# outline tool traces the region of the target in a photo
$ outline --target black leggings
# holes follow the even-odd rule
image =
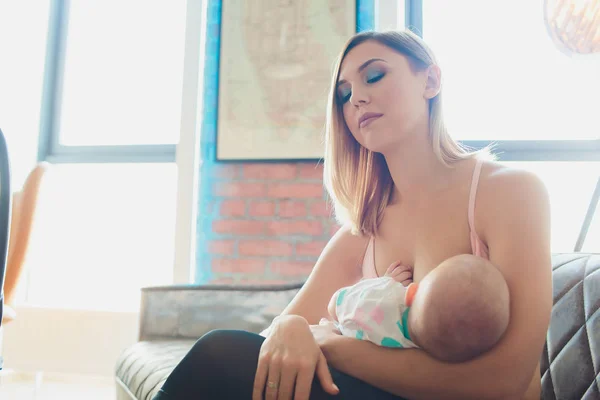
[[[230,399],[251,400],[254,380],[260,348],[265,338],[257,334],[236,330],[214,330],[201,337],[173,371],[168,378],[154,400],[191,400]],[[331,399],[343,399],[402,400],[401,398],[383,391],[362,381],[329,367],[334,381],[340,390],[337,396],[330,395],[323,391],[320,382],[316,377],[313,381],[310,400]]]

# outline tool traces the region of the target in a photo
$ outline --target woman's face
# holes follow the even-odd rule
[[[407,58],[401,54],[375,41],[366,41],[352,49],[345,57],[341,66],[336,93],[338,103],[342,105],[344,118],[351,133],[361,145],[375,152],[384,152],[398,145],[409,135],[428,123],[428,99],[433,97],[428,89],[428,71],[413,72]]]

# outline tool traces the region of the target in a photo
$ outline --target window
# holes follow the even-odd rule
[[[108,164],[56,164],[45,179],[27,265],[29,279],[27,303],[32,305],[59,308],[79,308],[89,310],[134,311],[138,309],[141,287],[171,283],[172,277],[176,203],[176,167],[175,163],[145,164],[138,163]]]
[[[0,49],[3,55],[0,70],[0,125],[11,141],[29,154],[26,159],[18,149],[11,153],[13,159],[22,160],[21,175],[26,176],[38,158],[54,164],[44,181],[27,264],[26,286],[21,296],[26,303],[37,306],[135,312],[139,308],[140,287],[171,283],[173,278],[178,176],[175,154],[180,134],[188,1],[166,2],[147,2],[138,0],[91,2],[47,0],[44,7],[20,7],[17,3],[0,0]],[[203,3],[194,1],[191,8],[198,11]],[[34,154],[39,139],[39,154]],[[17,36],[23,40],[5,40]]]
[[[423,37],[432,48],[445,75],[444,90],[446,121],[449,129],[461,140],[585,140],[600,139],[600,131],[597,116],[600,88],[600,57],[569,58],[554,46],[544,24],[542,2],[511,0],[490,3],[474,0],[428,0],[423,2]],[[511,30],[508,26],[519,27]]]
[[[63,0],[53,0],[51,8],[44,97],[42,111],[40,156],[52,162],[116,162],[120,161],[175,162],[175,145],[178,141],[181,106],[186,17],[186,2],[181,1],[172,3],[134,1],[74,2]]]
[[[374,4],[375,10],[375,30],[382,31],[396,29],[403,29],[405,26],[405,7],[403,1],[391,0],[375,0]]]
[[[40,108],[44,72],[44,60],[48,23],[49,0],[39,1],[34,8],[24,2],[0,0],[0,127],[7,138],[11,159],[11,170],[14,188],[21,187],[31,166],[36,161],[39,126]]]
[[[482,147],[494,141],[501,162],[536,173],[544,181],[549,192],[552,210],[552,249],[556,252],[568,252],[574,249],[600,173],[600,124],[597,118],[600,88],[600,57],[587,56],[569,57],[555,47],[545,28],[542,3],[513,0],[492,3],[473,0],[407,0],[399,3],[379,0],[376,7],[378,29],[403,29],[408,26],[423,37],[432,48],[442,69],[445,121],[454,138],[474,147]],[[600,252],[600,218],[597,210],[590,226],[582,251]]]
[[[59,144],[66,146],[176,144],[179,136],[178,124],[180,119],[186,1],[175,1],[168,4],[161,2],[107,0],[100,2],[71,1],[69,5],[60,117]]]

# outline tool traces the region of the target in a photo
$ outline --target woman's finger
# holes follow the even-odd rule
[[[297,367],[294,365],[286,364],[285,361],[282,365],[279,385],[279,389],[277,399],[280,400],[291,400],[293,399],[292,395],[297,375]]]
[[[265,400],[277,400],[280,382],[281,368],[281,358],[276,356],[272,358],[268,368],[268,376],[266,384],[265,393]]]
[[[339,391],[338,387],[334,383],[329,369],[327,363],[326,359],[321,351],[317,365],[315,373],[316,373],[323,388],[325,392],[334,395],[338,395]]]
[[[256,371],[253,389],[252,400],[263,400],[263,393],[265,386],[267,377],[268,369],[268,359],[264,357],[258,359],[259,360]]]
[[[315,365],[311,363],[307,363],[303,362],[299,366],[296,379],[293,400],[309,400],[310,394],[311,389],[315,371]]]

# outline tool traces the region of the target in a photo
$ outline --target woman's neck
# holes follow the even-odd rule
[[[444,165],[434,153],[427,134],[414,134],[396,148],[384,154],[385,159],[395,185],[395,192],[392,200],[395,204],[400,198],[404,201],[418,201],[423,198],[448,187],[451,169]]]

